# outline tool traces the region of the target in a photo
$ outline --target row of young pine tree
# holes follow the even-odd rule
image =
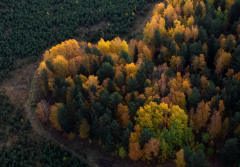
[[[240,21],[236,15],[240,1],[187,1],[176,0],[160,3],[155,6],[151,20],[147,23],[143,33],[143,40],[137,41],[133,39],[128,43],[118,37],[110,41],[101,40],[96,44],[69,40],[55,46],[44,53],[44,57],[38,69],[41,86],[47,100],[43,100],[38,104],[36,112],[41,121],[48,122],[58,130],[71,136],[77,132],[81,138],[88,138],[96,141],[114,155],[118,155],[123,158],[127,156],[134,161],[141,159],[145,161],[162,163],[171,158],[176,158],[176,166],[208,166],[205,155],[221,154],[223,162],[231,166],[237,165],[240,145],[240,52]]]

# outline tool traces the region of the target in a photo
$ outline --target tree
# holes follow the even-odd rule
[[[149,142],[145,144],[144,147],[143,151],[144,155],[148,160],[152,160],[154,158],[158,156],[159,151],[160,147],[160,143],[159,139],[156,139],[152,138],[148,141]]]
[[[197,108],[196,111],[196,112],[193,116],[194,128],[197,133],[198,133],[198,132],[202,127],[206,127],[206,122],[207,122],[209,118],[211,113],[210,112],[211,110],[208,104],[204,103],[204,101],[203,101],[199,103]]]
[[[163,115],[169,113],[170,111],[167,104],[163,103],[161,103],[158,105],[154,102],[150,102],[150,103],[144,106],[144,108],[140,107],[136,114],[137,115],[136,120],[137,124],[139,124],[139,125],[142,129],[147,128],[152,131],[155,130],[157,130],[160,124],[161,125],[163,123],[163,119],[164,119]]]
[[[169,67],[165,73],[168,77],[175,77],[175,75],[171,67]]]
[[[114,142],[117,144],[120,142],[120,136],[122,135],[122,131],[120,126],[116,120],[113,120],[110,126],[111,127],[111,131]]]
[[[194,14],[193,5],[191,1],[187,1],[182,8],[183,10],[184,15],[187,17],[188,17]]]
[[[195,86],[192,90],[192,95],[188,97],[189,107],[190,108],[196,108],[197,104],[201,101],[200,97],[201,97],[199,92],[197,88]]]
[[[160,33],[158,29],[156,29],[154,33],[153,42],[153,43],[156,48],[160,48],[161,46],[161,38]]]
[[[208,127],[208,133],[210,134],[211,138],[214,138],[218,136],[219,135],[220,135],[222,128],[222,123],[220,113],[219,111],[214,111],[214,113],[211,118],[211,121]]]
[[[138,70],[135,77],[137,81],[138,85],[138,91],[140,94],[144,92],[144,84],[146,79],[146,75],[145,68],[141,66],[140,70],[139,68]]]
[[[128,153],[129,158],[130,158],[135,161],[139,160],[142,156],[142,152],[139,142],[131,143],[130,141],[129,146],[129,155]]]
[[[113,81],[110,79],[108,79],[107,86],[107,90],[111,93],[115,92],[115,87],[114,89]]]
[[[201,149],[200,149],[195,153],[194,153],[189,157],[190,165],[190,166],[199,167],[206,167],[208,166],[207,163],[206,157],[203,150]]]
[[[62,129],[59,123],[58,118],[58,108],[63,106],[63,104],[61,103],[56,103],[56,104],[51,106],[51,112],[49,117],[49,121],[50,120],[52,124],[57,130],[62,131]]]
[[[131,129],[130,131],[127,127],[123,132],[123,135],[119,138],[121,138],[121,146],[126,150],[128,150],[129,146],[129,138],[131,133]],[[140,143],[139,146],[140,148]]]
[[[186,163],[184,159],[184,150],[182,149],[180,150],[176,153],[176,158],[175,162],[177,167],[186,167]]]
[[[232,138],[234,139],[229,139],[226,141],[224,146],[221,151],[221,156],[223,160],[226,165],[234,166],[234,164],[238,161],[240,153],[237,138]]]
[[[170,57],[171,56],[172,56],[176,54],[176,47],[174,43],[171,43],[169,50]]]
[[[222,125],[222,136],[224,139],[227,135],[229,131],[229,119],[227,118],[225,118]]]
[[[52,65],[53,63],[54,73],[57,74],[58,76],[67,77],[65,76],[69,75],[69,70],[68,65],[69,67],[69,62],[62,56],[58,55],[60,56],[58,56],[54,59],[53,60]]]
[[[81,138],[87,138],[88,137],[88,133],[90,129],[88,122],[86,118],[85,118],[81,120],[81,123],[79,131],[80,132],[79,135]]]
[[[203,13],[202,5],[199,3],[196,5],[195,16],[200,16],[201,17]]]
[[[116,114],[116,118],[117,120],[123,128],[124,129],[125,129],[127,125],[130,120],[129,111],[128,107],[123,105],[121,102],[119,105],[118,103],[118,108]]]
[[[93,55],[102,56],[101,51],[95,47],[92,48],[92,53]]]
[[[98,69],[97,73],[96,73],[100,82],[101,83],[102,83],[104,79],[108,78],[113,79],[115,75],[115,70],[114,72],[113,66],[112,66],[108,63],[103,63],[102,67],[99,69]]]
[[[141,140],[140,141],[141,147],[142,149],[147,142],[148,144],[148,142],[152,137],[153,133],[148,129],[146,128],[142,131],[141,136]]]
[[[72,120],[71,115],[68,110],[67,111],[65,107],[59,107],[58,109],[58,113],[57,118],[59,123],[61,127],[61,130],[62,128],[65,132],[70,133],[73,129],[74,131],[73,127],[74,125],[73,118]]]
[[[133,91],[137,91],[138,89],[138,84],[136,79],[135,78],[131,78],[127,81],[126,88],[127,92],[129,92],[129,93]]]
[[[134,78],[138,70],[138,66],[137,66],[133,63],[129,64],[128,63],[125,67],[126,72],[127,72],[126,80],[128,80],[130,78]]]
[[[120,60],[121,58],[125,59],[128,64],[132,63],[133,61],[126,51],[122,50],[119,58]]]
[[[81,74],[87,77],[89,76],[89,71],[87,71],[87,70],[81,63],[77,72],[77,74]]]
[[[37,116],[42,122],[46,122],[49,118],[50,112],[50,107],[48,103],[44,100],[41,100],[40,104],[39,102],[38,104],[35,113],[36,111]]]
[[[116,92],[115,92],[109,96],[109,107],[115,110],[116,111],[118,104],[122,102],[122,97]]]

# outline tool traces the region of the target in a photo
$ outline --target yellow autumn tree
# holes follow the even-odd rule
[[[190,0],[186,2],[183,7],[183,12],[186,17],[189,17],[194,14],[193,5],[192,0],[191,2]]]
[[[167,104],[163,103],[160,103],[159,105],[156,103],[151,101],[151,102],[143,107],[140,107],[136,114],[138,116],[134,119],[138,122],[137,123],[142,129],[147,128],[150,130],[157,130],[160,123],[161,124],[163,121],[164,115],[169,113],[170,111]]]
[[[62,131],[61,127],[58,121],[58,109],[64,105],[61,103],[55,103],[55,105],[52,105],[50,111],[51,109],[50,117],[49,115],[49,120],[50,120],[54,128],[55,127],[57,130]]]
[[[54,69],[54,73],[60,76],[65,77],[68,75],[69,75],[69,63],[63,56],[59,55],[53,60],[52,64]]]
[[[110,52],[110,46],[111,42],[110,41],[106,41],[105,43],[104,39],[101,38],[99,41],[97,47],[98,45],[98,48],[101,52],[103,56],[106,55],[108,55]]]
[[[110,50],[110,51],[117,54],[118,55],[120,55],[121,51],[123,50],[127,52],[128,52],[128,45],[126,41],[124,39],[123,41],[119,38],[121,37],[117,37],[115,38],[111,41],[110,42],[110,46],[109,44]]]
[[[128,80],[130,78],[135,78],[135,76],[139,68],[139,66],[138,66],[133,63],[129,64],[126,64],[125,69],[127,73],[126,80]]]
[[[90,89],[93,84],[96,88],[100,87],[98,86],[99,84],[98,77],[93,75],[90,75],[85,83],[82,84],[83,87],[89,90],[90,90]]]
[[[182,149],[180,150],[176,153],[176,157],[175,162],[177,167],[186,167],[186,163],[184,159],[184,150]]]
[[[79,136],[82,138],[87,138],[88,137],[88,133],[90,129],[88,122],[86,118],[84,118],[81,122],[80,128],[79,131]]]

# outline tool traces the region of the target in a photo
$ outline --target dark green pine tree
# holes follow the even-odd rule
[[[89,73],[83,65],[81,64],[78,70],[77,74],[80,75],[81,74],[87,77],[89,76]]]
[[[94,60],[92,65],[91,66],[91,73],[92,75],[96,75],[96,73],[99,68],[99,66],[96,60]]]
[[[139,55],[138,50],[138,49],[136,45],[135,46],[134,59],[134,63],[136,63],[138,59],[138,53]]]
[[[116,147],[116,144],[114,143],[114,139],[111,133],[111,127],[108,125],[107,125],[104,130],[106,134],[104,142],[105,146],[107,151],[111,152],[111,153],[115,151]]]
[[[91,53],[91,49],[88,45],[86,48],[85,46],[85,53],[89,53],[87,54]]]
[[[158,49],[161,47],[161,38],[160,33],[158,29],[156,29],[154,33],[154,37],[153,37],[152,41],[155,47]]]
[[[146,128],[142,131],[141,136],[140,142],[142,149],[147,142],[148,144],[148,141],[152,138],[153,134],[149,129]]]
[[[164,52],[162,51],[160,51],[160,53],[157,58],[157,65],[161,65],[165,63],[165,59]]]
[[[231,65],[232,63],[232,68],[233,68],[235,73],[236,73],[240,72],[240,45],[238,45],[235,49],[233,55],[232,53],[232,58],[231,63],[232,61]]]
[[[104,62],[106,63],[103,63],[102,68],[98,69],[97,73],[96,73],[100,82],[101,83],[102,83],[104,79],[108,78],[113,79],[115,74],[115,69],[114,71],[113,66],[108,63]]]
[[[135,76],[136,80],[137,80],[138,86],[137,85],[138,89],[138,91],[141,95],[144,91],[144,84],[146,80],[146,71],[144,65],[142,65],[144,63],[142,63],[140,69],[138,70]]]
[[[129,145],[129,139],[131,132],[127,127],[123,132],[122,136],[120,136],[121,140],[121,145],[124,149],[128,151]]]
[[[165,73],[168,77],[175,77],[175,75],[172,69],[171,68],[170,66]]]
[[[113,81],[110,79],[108,79],[107,86],[107,90],[111,93],[115,92],[115,87],[114,89]]]
[[[102,63],[105,63],[106,62],[113,66],[114,66],[114,63],[111,56],[104,56],[102,60]]]
[[[177,33],[176,35],[175,33],[175,40],[178,45],[178,46],[182,46],[181,45],[184,41],[184,34]]]
[[[104,90],[101,90],[99,94],[100,94],[99,101],[100,102],[102,106],[107,107],[109,98],[109,92],[107,90],[103,89]]]
[[[190,166],[195,167],[207,167],[208,165],[206,158],[206,157],[203,150],[201,149],[199,149],[195,154],[195,152],[189,157],[190,165]]]
[[[113,138],[113,139],[115,143],[116,144],[120,143],[120,136],[122,136],[122,131],[121,127],[115,119],[114,119],[111,124],[110,127],[111,127],[111,131]]]
[[[192,95],[188,97],[189,109],[193,108],[191,107],[196,108],[197,105],[200,101],[201,103],[201,97],[199,91],[195,86],[192,90]]]
[[[172,42],[170,46],[169,51],[170,56],[176,55],[176,47],[174,43]]]
[[[204,99],[205,97],[206,101],[210,101],[212,97],[216,95],[217,93],[216,87],[214,83],[211,81],[209,81],[209,84],[206,90],[204,95],[203,96]]]
[[[51,70],[53,73],[54,69],[54,68],[51,62],[50,61],[46,61],[46,65],[50,71]]]
[[[121,58],[125,59],[128,64],[132,63],[133,62],[131,58],[126,51],[122,50],[120,56],[120,60]]]
[[[202,17],[202,6],[199,2],[197,6],[196,5],[195,16],[198,16]]]
[[[135,78],[132,78],[128,79],[126,86],[126,89],[128,93],[132,92],[133,91],[137,91],[138,89],[138,84],[136,79]]]
[[[83,96],[81,92],[78,92],[77,95],[76,100],[77,102],[78,114],[77,116],[80,121],[82,118],[88,118],[88,110],[86,105],[84,101],[85,98]]]
[[[130,120],[134,121],[132,120],[134,120],[134,116],[136,115],[136,109],[135,104],[132,100],[128,105],[129,110]]]
[[[240,154],[239,148],[239,144],[237,140],[237,138],[232,138],[234,139],[229,139],[226,141],[224,146],[223,149],[222,149],[220,154],[225,164],[229,166],[234,166],[234,163],[235,165],[237,161],[238,162]]]
[[[115,92],[109,96],[109,102],[108,100],[109,106],[112,110],[113,108],[115,112],[117,109],[118,104],[122,102],[122,97],[116,92]]]
[[[73,124],[72,120],[70,116],[70,113],[67,111],[65,107],[60,107],[58,110],[58,121],[61,127],[65,132],[70,133],[73,129]]]
[[[208,37],[206,31],[207,30],[203,30],[205,29],[201,26],[199,28],[198,38],[201,42],[201,44],[205,44],[203,43],[207,42]],[[200,6],[201,6],[201,5],[200,4]]]
[[[102,56],[101,51],[99,50],[95,47],[93,47],[92,50],[92,54],[99,56]]]
[[[134,125],[132,121],[129,121],[126,127],[127,128],[132,132],[134,129]]]

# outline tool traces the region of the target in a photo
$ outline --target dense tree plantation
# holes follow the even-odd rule
[[[90,41],[98,41],[102,37],[105,39],[111,39],[127,32],[132,25],[136,14],[144,14],[147,10],[146,4],[149,2],[153,2],[155,0],[116,0],[112,1],[104,0],[103,1],[97,0],[86,1],[82,0],[21,0],[17,2],[13,0],[1,0],[0,5],[0,54],[0,79],[8,74],[8,70],[14,69],[14,63],[13,58],[18,57],[36,56],[40,54],[48,47],[56,44],[67,39],[72,38],[78,35],[78,33],[85,33],[88,37],[91,33]],[[107,23],[100,27],[92,29],[91,26],[99,24],[102,22]],[[79,32],[79,26],[83,27],[83,32]]]
[[[32,133],[30,121],[24,119],[22,110],[17,108],[12,104],[7,96],[1,92],[0,97],[0,113],[1,115],[0,120],[1,124],[0,129],[0,142],[1,146],[0,153],[0,167],[32,167],[38,165],[49,167],[59,166],[63,167],[74,166],[88,167],[88,165],[82,162],[78,159],[62,148],[54,144],[50,141],[48,141],[43,138],[41,140],[37,141],[28,136]]]
[[[82,138],[88,138],[92,141],[96,141],[111,154],[136,161],[141,160],[153,163],[162,163],[173,158],[178,167],[204,167],[209,165],[209,160],[213,156],[219,156],[225,166],[238,166],[240,154],[240,44],[240,1],[210,0],[198,1],[186,0],[168,0],[156,5],[153,11],[153,16],[144,29],[142,41],[132,39],[129,43],[117,37],[110,41],[101,38],[96,44],[81,42],[71,39],[55,46],[45,52],[43,59],[38,69],[42,89],[46,98],[39,103],[36,110],[37,115],[42,122],[48,123],[61,133],[71,135],[76,133]]]

